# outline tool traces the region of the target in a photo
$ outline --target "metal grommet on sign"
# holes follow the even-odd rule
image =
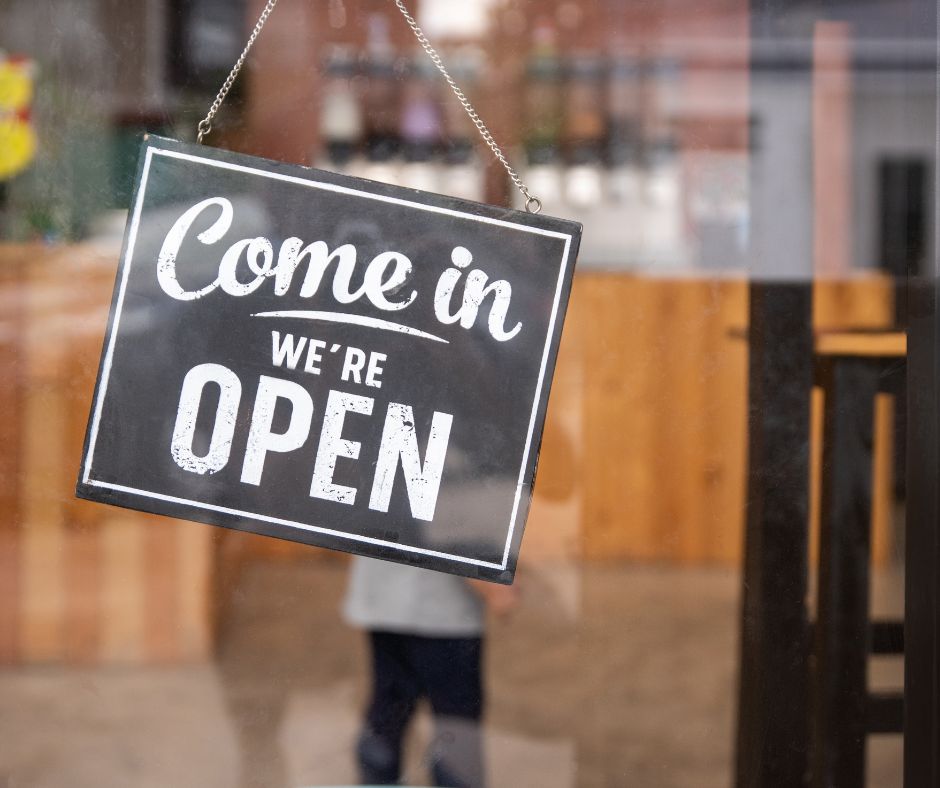
[[[534,196],[529,196],[525,203],[525,208],[527,212],[534,214],[540,213],[542,206],[541,200]]]

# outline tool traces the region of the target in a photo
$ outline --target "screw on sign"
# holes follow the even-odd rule
[[[0,51],[0,181],[8,180],[25,169],[34,158],[36,150],[36,137],[30,121],[30,109],[32,101],[35,69],[32,61],[24,57],[5,56]]]

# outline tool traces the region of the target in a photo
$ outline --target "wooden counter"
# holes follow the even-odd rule
[[[0,662],[173,662],[203,659],[210,654],[212,643],[211,589],[214,529],[75,499],[73,493],[118,257],[116,249],[0,245],[0,365],[0,411],[3,415],[3,451],[0,458]]]
[[[3,413],[0,470],[0,663],[60,661],[91,662],[163,662],[206,658],[212,651],[214,576],[261,552],[307,558],[324,553],[309,548],[76,500],[74,487],[117,259],[115,248],[0,246],[0,407]],[[743,279],[661,279],[588,272],[577,274],[552,393],[534,501],[522,553],[523,561],[570,559],[736,564],[740,559],[746,464],[747,286]],[[819,328],[880,327],[892,321],[892,294],[887,280],[873,277],[818,285],[815,320]],[[882,449],[878,459],[881,519],[874,539],[876,560],[888,550],[889,460]]]
[[[591,272],[576,276],[551,401],[534,503],[522,552],[523,557],[573,557],[738,565],[740,561],[745,510],[748,283],[740,279],[663,279]],[[815,284],[814,319],[816,330],[885,327],[893,322],[892,286],[886,278],[874,275]],[[892,472],[891,406],[884,398],[877,407],[874,560],[882,564],[889,552]],[[818,438],[812,443],[816,470],[811,486],[813,522],[818,508]],[[814,436],[819,429],[822,401],[814,396]]]

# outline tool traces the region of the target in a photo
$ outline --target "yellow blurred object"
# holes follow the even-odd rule
[[[32,101],[33,89],[33,70],[31,61],[25,60],[1,60],[0,65],[0,112],[4,113],[26,109]]]
[[[36,136],[29,120],[29,110],[33,95],[33,78],[34,68],[31,61],[24,59],[1,59],[0,64],[0,181],[8,179],[25,169],[34,158],[37,146]]]
[[[28,122],[15,120],[0,120],[0,181],[10,178],[24,169],[33,160],[36,149],[36,139],[32,128]]]

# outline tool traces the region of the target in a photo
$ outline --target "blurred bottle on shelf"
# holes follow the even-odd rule
[[[398,183],[403,186],[430,191],[438,191],[440,187],[440,170],[439,155],[442,133],[442,121],[440,108],[437,98],[436,84],[437,70],[421,50],[409,65],[407,79],[404,87],[400,123],[400,134],[402,162],[399,172]]]
[[[624,256],[635,261],[642,249],[643,215],[641,151],[641,69],[639,59],[631,53],[624,51],[622,46],[615,46],[609,64],[606,102],[607,116],[606,162],[608,167],[607,184],[607,195],[611,205],[622,218],[622,240]]]
[[[363,72],[366,78],[364,99],[365,113],[365,162],[359,175],[378,181],[395,182],[398,174],[396,158],[400,150],[399,121],[400,98],[399,93],[401,64],[391,43],[389,33],[389,18],[383,13],[371,13],[367,19],[367,39]]]
[[[531,192],[539,196],[543,203],[558,203],[563,197],[563,182],[561,164],[560,136],[562,113],[562,65],[558,54],[556,30],[549,20],[544,18],[536,21],[533,31],[533,39],[526,70],[525,111],[526,127],[523,134],[527,165],[526,179]]]
[[[687,154],[683,180],[683,190],[690,227],[690,250],[697,266],[707,269],[732,269],[745,267],[748,226],[748,175],[747,156],[741,149],[708,149]]]
[[[671,138],[661,138],[645,145],[645,172],[643,196],[643,257],[646,262],[659,267],[666,266],[672,267],[683,263],[682,233],[679,164],[675,140]]]
[[[643,196],[643,259],[649,264],[658,267],[678,267],[686,264],[688,256],[683,231],[677,120],[680,103],[680,71],[676,60],[659,56],[648,63],[645,77],[646,95],[643,136],[644,163]]]
[[[579,53],[570,58],[567,65],[563,133],[566,165],[564,175],[565,198],[569,204],[583,208],[590,208],[602,202],[604,196],[603,153],[605,130],[604,107],[604,64],[601,58],[589,53]]]
[[[478,201],[484,200],[484,171],[475,153],[475,143],[479,133],[460,102],[447,89],[442,101],[444,130],[443,155],[444,160],[441,175],[441,190],[456,197]],[[481,68],[482,53],[477,47],[465,46],[445,58],[454,79],[475,107]]]
[[[608,73],[607,100],[607,133],[606,160],[610,171],[609,184],[611,200],[616,203],[635,203],[639,197],[641,139],[640,75],[640,63],[635,57],[625,54],[618,54],[611,58]]]
[[[363,132],[363,117],[362,106],[353,86],[357,70],[356,58],[349,47],[335,47],[327,56],[324,69],[325,74],[320,111],[320,129],[323,153],[315,159],[317,166],[339,172],[355,171],[361,168],[358,158],[361,153],[360,144]]]

